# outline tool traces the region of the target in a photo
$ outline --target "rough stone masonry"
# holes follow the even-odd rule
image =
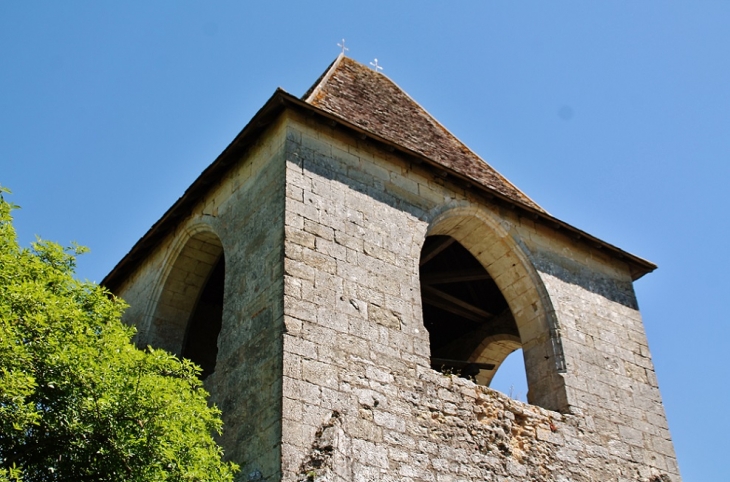
[[[293,481],[601,481],[680,482],[680,476],[632,283],[655,266],[555,219],[465,147],[387,78],[341,55],[301,100],[278,90],[245,129],[103,281],[130,304],[125,320],[138,327],[138,343],[163,347],[206,366],[205,385],[223,414],[225,455],[242,465],[240,480]],[[522,348],[529,388],[526,404],[484,386],[507,355]]]

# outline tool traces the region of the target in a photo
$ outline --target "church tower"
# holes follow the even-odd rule
[[[223,411],[225,454],[242,466],[241,481],[609,481],[680,482],[680,476],[632,282],[656,268],[653,264],[594,237],[552,216],[471,151],[387,77],[341,55],[301,99],[278,89],[244,129],[102,282],[131,305],[124,320],[137,327],[139,344],[163,348],[199,363],[213,402]],[[505,357],[522,348],[529,391],[526,404],[487,388]]]

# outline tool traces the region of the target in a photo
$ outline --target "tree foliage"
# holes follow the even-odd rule
[[[126,304],[97,285],[74,279],[75,259],[83,247],[64,248],[54,243],[39,240],[29,248],[19,248],[12,222],[12,206],[1,195],[8,190],[0,188],[0,482],[11,480],[38,481],[231,481],[236,466],[222,461],[222,451],[211,436],[222,429],[219,410],[206,404],[207,395],[198,378],[199,369],[189,361],[179,359],[161,350],[139,350],[132,344],[133,328],[123,325],[120,318]]]

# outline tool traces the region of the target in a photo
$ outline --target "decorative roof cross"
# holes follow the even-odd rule
[[[345,46],[345,39],[343,38],[341,42],[342,43],[337,43],[337,46],[341,47],[342,51],[341,52],[343,55],[350,49]]]
[[[374,62],[370,62],[370,64],[376,72],[384,70],[383,69],[383,67],[378,64],[378,59],[376,58],[375,57]]]

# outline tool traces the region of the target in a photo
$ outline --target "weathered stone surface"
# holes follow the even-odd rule
[[[309,431],[319,433],[332,422],[337,426],[337,440],[328,444],[331,456],[315,467],[308,461],[321,459],[320,439],[304,443],[288,434],[298,433],[300,422],[284,420],[282,441],[297,470],[283,473],[284,480],[645,480],[657,476],[680,478],[665,460],[674,456],[652,448],[651,442],[672,445],[656,424],[665,425],[658,393],[648,380],[651,367],[628,271],[553,231],[537,230],[533,224],[445,184],[433,184],[428,173],[331,131],[323,135],[311,121],[294,119],[289,127],[302,142],[287,142],[287,157],[298,161],[287,165],[287,173],[297,185],[317,186],[316,192],[287,200],[287,219],[303,216],[304,231],[316,236],[314,251],[337,262],[337,270],[322,270],[327,261],[313,256],[306,264],[319,274],[319,285],[332,287],[337,302],[332,306],[301,295],[330,313],[329,319],[350,319],[345,336],[333,321],[320,324],[313,342],[317,347],[312,360],[324,360],[334,355],[338,362],[309,382],[327,388],[339,404]],[[487,266],[508,300],[521,332],[532,402],[563,413],[526,405],[465,380],[441,375],[429,368],[428,338],[421,315],[417,264],[397,261],[418,258],[426,234],[454,235]],[[324,241],[337,240],[348,249],[344,260],[335,258],[306,223],[313,219]],[[285,389],[282,396],[304,403],[325,403]],[[347,151],[354,156],[328,164],[326,153]],[[327,216],[336,207],[349,214],[345,223]],[[384,180],[399,179],[397,198],[388,197],[395,192]],[[284,246],[299,242],[299,236],[286,237]],[[293,304],[284,317],[299,317]],[[418,196],[427,187],[430,197]],[[558,355],[563,367],[555,370]],[[451,222],[448,212],[458,212]],[[498,235],[489,232],[491,222]]]
[[[627,265],[588,245],[504,207],[431,170],[311,118],[288,112],[277,121],[195,208],[117,290],[131,305],[125,319],[139,327],[139,343],[180,348],[189,314],[216,256],[222,251],[226,261],[224,312],[215,373],[205,382],[222,411],[226,427],[221,441],[228,456],[243,465],[241,480],[404,481],[681,481]],[[485,267],[509,305],[526,361],[529,405],[466,380],[431,370],[429,333],[424,325],[418,262],[427,235],[453,236]],[[504,344],[502,358],[512,345]]]
[[[283,252],[285,195],[283,141],[285,130],[282,125],[254,150],[202,200],[189,218],[181,221],[179,229],[171,234],[116,293],[130,301],[130,308],[125,315],[126,322],[139,326],[138,341],[140,345],[161,346],[179,354],[187,321],[210,269],[196,269],[201,263],[209,265],[222,251],[226,264],[224,310],[215,372],[204,381],[213,402],[221,408],[226,429],[220,440],[226,449],[226,455],[242,465],[243,473],[262,474],[261,481],[280,477],[281,465],[280,441],[282,404],[283,350],[281,334],[284,329],[284,274]],[[184,295],[177,304],[168,301],[181,289]],[[163,317],[166,303],[176,309]],[[161,322],[168,322],[165,330],[160,327]],[[205,233],[203,243],[198,233]]]

